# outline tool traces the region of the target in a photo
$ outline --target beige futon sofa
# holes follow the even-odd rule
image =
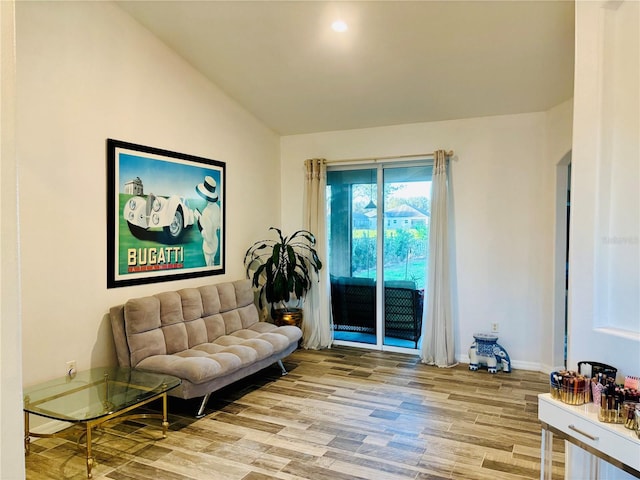
[[[283,375],[287,373],[281,360],[295,350],[302,335],[300,328],[293,326],[277,326],[260,320],[255,302],[251,281],[247,279],[161,293],[151,296],[132,299],[109,310],[119,366],[173,375],[182,379],[181,385],[170,391],[170,395],[185,399],[203,397],[196,416],[201,417],[211,394],[221,388],[277,362],[282,370]]]

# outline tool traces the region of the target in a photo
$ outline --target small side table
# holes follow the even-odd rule
[[[509,355],[503,347],[497,343],[498,337],[492,334],[480,333],[473,334],[475,340],[469,349],[469,356],[470,360],[469,369],[476,372],[481,364],[487,365],[488,372],[493,374],[497,373],[497,366],[500,362],[504,373],[511,373],[511,364]]]

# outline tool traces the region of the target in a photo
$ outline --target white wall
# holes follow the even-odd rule
[[[562,126],[560,138],[553,139],[553,149],[547,149],[547,114],[539,113],[491,117],[283,137],[281,141],[283,185],[290,179],[301,178],[304,159],[323,156],[329,160],[407,155],[430,152],[440,148],[455,150],[455,157],[450,164],[455,214],[457,281],[456,311],[456,358],[464,360],[474,332],[489,331],[492,321],[500,324],[499,343],[507,349],[516,367],[539,369],[551,360],[542,356],[540,344],[548,341],[552,311],[553,194],[555,181],[551,162],[544,158],[548,153],[564,150],[570,142],[565,133],[570,131],[570,104],[554,117]],[[282,220],[287,232],[302,225],[302,184],[293,182],[282,194]]]
[[[640,2],[625,1],[614,8],[601,9],[604,14],[602,64],[601,75],[602,109],[600,130],[601,144],[598,159],[599,176],[598,183],[598,215],[601,232],[599,250],[603,262],[598,276],[599,288],[598,322],[600,326],[610,326],[635,332],[640,336],[640,112]],[[619,277],[626,278],[625,282],[618,282]]]
[[[15,123],[16,60],[15,55],[15,2],[3,0],[0,4],[0,142],[0,225],[2,233],[0,237],[0,448],[0,478],[8,480],[20,479],[24,478],[24,463],[21,459],[24,453],[22,410],[22,368],[20,360],[21,342],[19,263],[17,216],[17,205]]]
[[[17,62],[18,66],[17,137],[22,262],[23,360],[25,385],[62,375],[66,360],[76,360],[79,370],[115,363],[110,327],[104,317],[110,307],[131,297],[244,277],[242,261],[245,249],[265,232],[267,226],[279,222],[279,137],[238,106],[114,4],[105,2],[18,2],[17,7]],[[106,144],[107,137],[223,161],[227,163],[226,275],[116,289],[106,289]]]
[[[545,322],[543,326],[543,338],[548,339],[540,343],[541,357],[546,363],[542,370],[548,372],[564,367],[565,345],[565,318],[566,308],[565,304],[567,255],[566,250],[567,228],[567,192],[569,179],[568,166],[571,160],[572,121],[573,101],[569,100],[553,108],[546,112],[546,154],[548,174],[554,181],[553,190],[545,193],[544,198],[554,221],[553,240],[553,279],[552,298],[553,312],[550,322]]]
[[[640,243],[639,229],[640,207],[638,194],[640,155],[638,144],[638,118],[640,111],[638,85],[639,3],[623,2],[616,11],[604,8],[600,2],[577,2],[576,7],[576,69],[573,153],[571,238],[577,240],[572,243],[570,258],[572,272],[570,276],[570,331],[569,358],[574,363],[581,360],[597,360],[617,367],[621,375],[637,375],[640,362],[639,255]],[[619,83],[610,83],[610,71],[602,67],[615,55],[624,60],[618,71],[618,81],[630,74],[632,82],[624,86]],[[611,34],[627,36],[626,42],[609,43]],[[620,28],[611,28],[611,16],[618,17]],[[622,88],[613,95],[609,90],[615,85]],[[612,125],[623,126],[613,132],[609,129]],[[625,154],[611,155],[617,151]]]
[[[638,192],[640,166],[639,131],[640,104],[638,87],[639,83],[640,3],[633,1],[618,2],[576,2],[576,44],[572,170],[572,191],[569,305],[569,365],[575,368],[576,362],[583,360],[599,361],[618,368],[618,382],[628,375],[638,375],[640,362],[640,283],[639,238],[640,204]],[[567,478],[627,479],[633,477],[601,461],[599,475],[595,474],[586,453],[574,446],[568,449]]]

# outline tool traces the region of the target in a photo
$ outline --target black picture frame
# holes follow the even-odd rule
[[[226,164],[220,161],[107,138],[107,288],[112,288],[199,277],[225,273],[226,221]]]

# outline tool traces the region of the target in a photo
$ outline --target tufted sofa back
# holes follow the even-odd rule
[[[111,309],[112,324],[119,365],[135,368],[139,362],[152,355],[168,355],[180,352],[204,343],[212,342],[222,335],[227,335],[241,329],[247,328],[259,321],[259,314],[254,302],[254,295],[250,279],[236,281],[160,293],[152,296],[130,299],[125,304]]]

